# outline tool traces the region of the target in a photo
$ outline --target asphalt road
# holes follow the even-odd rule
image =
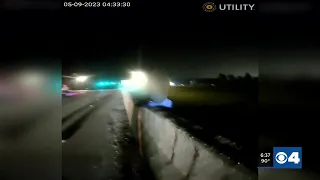
[[[91,91],[75,96],[67,97],[63,97],[62,101],[63,105],[62,134],[62,139],[63,179],[68,180],[97,180],[138,179],[145,179],[152,180],[152,175],[149,170],[144,164],[144,162],[138,152],[137,144],[131,135],[129,130],[129,126],[122,99],[121,92],[114,90],[108,90],[106,91]]]

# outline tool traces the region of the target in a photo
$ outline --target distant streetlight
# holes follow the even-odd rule
[[[80,77],[76,77],[76,82],[84,82],[89,78],[86,76],[78,76]]]

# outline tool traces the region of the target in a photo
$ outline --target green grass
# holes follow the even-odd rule
[[[169,99],[173,100],[174,102],[181,103],[199,105],[217,105],[232,104],[247,101],[248,99],[249,98],[244,95],[237,93],[214,92],[212,89],[206,89],[186,88],[171,88],[169,91]]]

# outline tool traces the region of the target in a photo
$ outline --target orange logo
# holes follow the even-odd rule
[[[211,2],[206,2],[208,3],[204,3],[202,7],[205,12],[212,12],[216,10],[216,5],[215,4]]]

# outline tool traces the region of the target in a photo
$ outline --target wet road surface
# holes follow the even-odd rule
[[[62,148],[63,179],[68,180],[97,180],[144,179],[152,180],[152,175],[149,170],[145,165],[138,151],[137,145],[130,132],[127,118],[122,99],[121,92],[114,90],[107,91],[91,91],[77,96],[67,97],[63,97],[63,108],[67,109],[64,113],[64,117],[62,127],[62,137],[63,141]],[[77,109],[81,109],[79,112]]]

